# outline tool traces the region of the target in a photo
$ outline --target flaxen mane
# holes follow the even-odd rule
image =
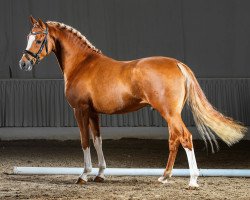
[[[97,49],[88,39],[77,30],[74,28],[70,26],[63,23],[52,21],[47,21],[47,25],[48,24],[54,25],[62,29],[66,29],[67,30],[78,37],[79,38],[90,48],[94,51],[98,53],[101,53],[101,50]]]

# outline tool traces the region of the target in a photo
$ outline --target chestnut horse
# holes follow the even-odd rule
[[[38,21],[31,17],[32,29],[28,36],[28,42],[27,47],[19,63],[21,69],[28,71],[36,64],[51,52],[54,52],[57,58],[64,77],[66,99],[72,108],[80,130],[81,143],[84,154],[84,170],[76,183],[83,184],[87,182],[87,177],[92,168],[90,149],[90,133],[89,128],[90,126],[94,145],[98,154],[99,171],[94,180],[98,182],[104,181],[104,172],[106,165],[102,149],[102,141],[100,133],[98,113],[103,113],[107,114],[124,113],[135,111],[145,106],[149,105],[156,109],[167,122],[169,131],[169,158],[163,176],[158,179],[161,183],[167,183],[168,178],[170,178],[178,149],[180,143],[185,150],[187,155],[190,171],[190,181],[189,186],[192,188],[198,187],[197,180],[199,173],[196,162],[192,140],[192,135],[186,127],[181,118],[181,112],[186,101],[188,101],[194,116],[197,127],[203,139],[208,139],[212,145],[213,140],[217,145],[215,137],[212,131],[225,142],[230,145],[238,141],[243,137],[246,130],[243,126],[215,110],[207,100],[194,75],[190,68],[176,59],[164,57],[151,57],[128,61],[118,61],[104,55],[97,49],[79,32],[73,28],[62,23],[49,21],[45,23],[39,19]]]

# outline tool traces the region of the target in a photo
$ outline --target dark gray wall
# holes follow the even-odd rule
[[[0,80],[0,127],[67,127],[76,126],[72,110],[69,106],[64,97],[64,84],[63,80],[20,80],[14,79],[16,80]],[[214,79],[202,78],[199,81],[210,102],[221,112],[243,123],[248,126],[250,125],[250,108],[249,104],[250,100],[250,78],[240,79]],[[101,115],[100,126],[117,127],[138,127],[142,126],[153,127],[157,127],[166,126],[166,123],[157,111],[152,111],[148,106],[136,112],[132,112],[127,114],[117,115]],[[188,126],[193,126],[194,122],[191,113],[186,106],[182,113],[184,122]]]
[[[62,77],[54,55],[48,56],[34,71],[29,73],[18,70],[18,62],[21,56],[23,50],[26,46],[26,36],[30,29],[28,17],[31,13],[34,17],[39,17],[45,20],[53,20],[66,23],[74,27],[80,31],[98,48],[107,55],[114,58],[124,60],[154,55],[160,55],[178,58],[189,65],[199,77],[250,77],[250,70],[248,58],[250,54],[250,0],[179,0],[45,0],[41,1],[25,0],[20,1],[16,0],[1,0],[0,3],[0,78],[9,78],[11,68],[13,78],[60,78]]]

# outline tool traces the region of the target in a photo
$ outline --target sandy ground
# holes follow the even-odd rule
[[[89,182],[85,185],[78,185],[74,184],[78,176],[37,176],[9,175],[5,173],[11,173],[14,166],[52,166],[75,167],[82,167],[83,157],[79,141],[59,141],[29,140],[27,141],[0,141],[0,199],[132,199],[219,199],[250,199],[250,178],[199,177],[199,182],[200,188],[197,190],[188,190],[187,187],[189,179],[181,177],[172,177],[167,185],[163,185],[157,181],[157,177],[125,177],[127,176],[114,177],[108,176],[104,183]],[[103,142],[104,152],[108,167],[146,167],[164,168],[167,160],[168,152],[168,148],[167,141],[159,140],[147,140],[123,139],[121,140],[107,140]],[[213,154],[206,150],[202,141],[195,141],[195,149],[199,168],[250,168],[250,141],[243,141],[230,148],[222,144],[219,152]],[[184,150],[180,149],[176,161],[175,168],[188,168],[186,156]],[[97,162],[96,155],[92,147],[92,156],[93,166],[97,168]]]

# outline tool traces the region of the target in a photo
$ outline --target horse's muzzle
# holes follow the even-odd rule
[[[27,71],[31,71],[33,67],[32,63],[29,61],[25,62],[21,60],[19,62],[19,66],[21,70]]]

